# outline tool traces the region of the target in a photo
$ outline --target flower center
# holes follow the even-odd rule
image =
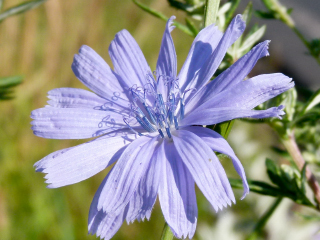
[[[146,76],[147,84],[142,87],[135,85],[128,89],[131,98],[130,107],[130,113],[128,118],[124,117],[124,121],[130,129],[142,137],[143,134],[136,131],[130,126],[130,122],[134,119],[149,133],[158,131],[162,138],[166,137],[171,138],[171,131],[175,129],[179,130],[179,120],[183,119],[184,115],[185,103],[184,98],[186,91],[182,94],[181,94],[177,78],[166,76],[160,76],[154,77],[155,74],[148,73]]]

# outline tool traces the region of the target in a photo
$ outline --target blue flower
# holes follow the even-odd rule
[[[31,116],[34,120],[32,126],[35,135],[46,138],[63,139],[78,139],[98,137],[86,143],[52,153],[35,164],[36,170],[45,173],[49,188],[55,188],[79,182],[96,174],[116,162],[98,189],[90,208],[88,232],[109,240],[117,231],[125,220],[129,223],[138,220],[149,219],[155,202],[158,195],[164,218],[177,238],[193,238],[197,221],[197,208],[195,190],[195,183],[216,211],[236,201],[226,174],[214,151],[228,155],[242,180],[244,189],[243,198],[249,191],[244,170],[239,160],[227,142],[215,131],[196,125],[211,125],[237,118],[254,118],[281,117],[284,113],[281,106],[259,111],[252,109],[267,100],[293,87],[295,83],[281,73],[261,75],[244,80],[259,58],[268,55],[268,41],[262,42],[213,80],[209,82],[222,60],[227,50],[239,37],[245,29],[245,23],[238,14],[223,35],[214,24],[205,28],[195,38],[183,67],[178,75],[175,49],[171,36],[173,16],[167,23],[163,38],[155,73],[151,71],[138,45],[130,34],[125,29],[117,33],[109,48],[109,53],[114,66],[114,71],[108,65],[97,53],[87,46],[82,46],[73,61],[72,68],[77,78],[94,93],[85,90],[72,88],[61,88],[48,91],[49,106],[33,111]]]

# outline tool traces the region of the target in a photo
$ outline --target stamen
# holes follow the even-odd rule
[[[166,131],[169,138],[171,138],[171,134],[170,129],[166,127]]]
[[[158,129],[158,131],[161,137],[164,138],[164,135],[161,129]]]
[[[162,75],[157,75],[156,72],[147,72],[146,77],[146,84],[142,87],[137,86],[136,84],[129,88],[128,87],[129,93],[132,97],[129,116],[136,119],[136,120],[145,131],[152,132],[158,131],[162,138],[167,137],[172,139],[171,129],[175,128],[177,131],[179,128],[179,114],[182,120],[184,117],[186,93],[194,89],[188,89],[181,94],[179,87],[178,78]],[[130,129],[141,136],[143,135],[137,132],[129,125],[130,121],[124,117],[124,121]],[[166,89],[166,96],[162,95],[165,94],[160,89]],[[180,110],[178,107],[180,103]],[[166,103],[164,100],[165,96]]]
[[[182,100],[181,98],[180,105],[180,119],[182,120],[184,117],[184,105]]]
[[[144,102],[143,105],[148,113],[150,118],[152,122],[152,123],[156,125],[156,122],[155,117],[150,108],[151,107],[148,107]]]
[[[129,122],[127,122],[128,118],[123,117],[123,120],[125,123],[130,129],[131,130],[135,133],[139,135],[139,136],[143,136],[143,134],[142,134],[139,132],[138,132],[132,128],[129,124]]]
[[[146,123],[138,116],[136,116],[136,119],[139,123],[146,131],[151,132],[152,132],[152,131]]]
[[[177,130],[179,129],[177,117],[175,115],[174,118],[174,122],[176,131]]]

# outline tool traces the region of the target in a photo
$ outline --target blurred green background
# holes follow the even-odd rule
[[[42,174],[35,172],[32,164],[54,151],[81,143],[85,140],[58,140],[44,139],[34,136],[30,128],[30,112],[45,105],[47,100],[46,93],[53,88],[68,87],[85,88],[72,73],[71,66],[73,56],[83,44],[89,45],[111,64],[108,54],[108,46],[117,32],[125,28],[130,32],[140,45],[151,68],[155,69],[158,54],[165,23],[141,11],[130,0],[97,0],[93,1],[79,0],[50,0],[38,8],[21,15],[10,17],[0,24],[0,76],[23,75],[24,79],[23,83],[15,88],[15,98],[10,101],[1,101],[0,106],[0,240],[15,239],[63,239],[67,240],[78,239],[97,239],[87,234],[87,220],[90,204],[97,189],[108,170],[80,183],[58,189],[47,189]],[[244,200],[218,214],[214,212],[199,190],[197,194],[199,212],[198,227],[194,239],[243,239],[250,231],[258,218],[273,199],[251,194]],[[259,180],[266,179],[264,164],[265,156],[272,157],[273,153],[268,149],[272,145],[277,145],[276,138],[267,126],[253,126],[237,121],[230,135],[230,141],[250,177]],[[317,225],[306,225],[302,218],[294,215],[291,210],[298,206],[285,199],[279,214],[275,214],[267,225],[266,236],[270,239],[307,239],[298,236],[311,236],[317,229]],[[157,201],[150,222],[136,223],[128,225],[125,222],[113,239],[159,239],[165,222]],[[178,59],[178,67],[182,65],[193,39],[177,29],[173,33]],[[184,22],[184,14],[170,8],[166,0],[152,1],[142,1],[169,16],[176,14],[178,21]],[[229,159],[221,159],[228,171],[228,175],[236,177]],[[4,9],[22,2],[18,0],[5,1]],[[287,227],[295,227],[295,233],[290,235]],[[241,195],[241,190],[235,190],[237,200]]]

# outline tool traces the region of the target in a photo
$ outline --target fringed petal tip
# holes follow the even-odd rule
[[[268,51],[270,42],[271,42],[271,40],[267,40],[263,42],[266,44],[266,48],[264,54],[266,55],[264,56],[269,56],[270,55]]]
[[[246,26],[246,24],[244,20],[243,19],[242,15],[240,14],[236,15],[236,16],[233,21],[236,25],[237,27],[238,25],[238,30],[242,32],[245,30]]]
[[[268,49],[269,51],[269,45],[271,41],[272,40],[266,40],[262,42],[258,44],[257,43],[257,47],[259,45],[264,45],[263,51],[261,52],[261,56],[266,57],[270,55]]]
[[[278,113],[277,119],[278,117],[281,121],[282,117],[281,116],[286,114],[285,111],[282,110],[286,108],[285,107],[284,105],[279,105],[281,106],[276,107],[276,111],[278,112],[277,115]]]
[[[174,20],[175,19],[177,18],[175,16],[171,16],[168,20],[167,23],[167,27],[169,30],[169,32],[172,32],[174,30],[175,26],[173,26]]]

